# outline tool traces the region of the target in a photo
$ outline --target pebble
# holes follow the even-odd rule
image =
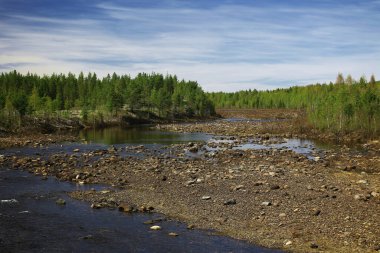
[[[187,187],[188,186],[192,185],[196,183],[196,180],[190,180],[186,182]]]
[[[286,246],[288,246],[292,245],[292,241],[290,240],[285,240],[284,245]]]
[[[244,185],[238,185],[234,187],[233,190],[236,191],[237,191],[244,188]]]
[[[162,228],[160,226],[156,225],[152,226],[149,228],[152,230],[161,230]]]
[[[280,212],[279,217],[286,217],[286,214],[285,213],[281,213]]]
[[[313,214],[315,216],[319,216],[321,212],[321,210],[315,210]]]
[[[86,239],[91,239],[94,237],[91,235],[87,235],[82,237],[79,239],[88,240]]]
[[[263,202],[260,204],[263,206],[270,206],[273,204],[271,202],[267,201]]]
[[[177,233],[171,232],[167,235],[174,237],[177,237],[179,235]]]
[[[273,185],[269,188],[272,190],[275,190],[280,189],[280,186],[278,185]]]
[[[94,204],[91,204],[91,208],[96,209],[100,209],[101,207],[101,205],[96,203],[92,203]],[[120,209],[119,208],[119,210],[120,210]]]
[[[119,211],[122,212],[131,213],[135,211],[137,209],[135,208],[134,207],[127,204],[120,204],[118,207]]]
[[[211,199],[211,196],[202,196],[202,200],[207,200]]]
[[[237,203],[236,199],[231,199],[226,201],[222,204],[227,205],[235,205]]]
[[[312,242],[310,245],[310,248],[315,249],[319,248],[319,247],[316,243]]]
[[[73,150],[73,152],[77,152],[81,151],[77,148]]]
[[[63,199],[58,199],[56,202],[56,204],[61,205],[65,205],[66,203],[67,202]]]
[[[356,194],[354,197],[355,200],[365,201],[369,199],[369,196],[367,196],[363,194]]]
[[[361,180],[357,181],[357,184],[368,184],[368,181],[366,180]]]

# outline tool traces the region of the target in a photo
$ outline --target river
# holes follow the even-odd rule
[[[281,252],[277,250],[263,248],[241,241],[218,235],[212,231],[196,230],[188,230],[186,224],[168,220],[162,214],[136,214],[130,215],[109,209],[94,210],[86,203],[71,199],[67,196],[67,192],[80,189],[87,190],[91,188],[107,188],[107,186],[91,185],[80,185],[59,181],[55,178],[49,177],[45,180],[25,172],[2,167],[0,171],[0,246],[1,252]],[[126,129],[117,128],[98,130],[88,130],[80,133],[83,143],[56,144],[43,147],[29,147],[1,150],[0,154],[8,156],[12,155],[21,156],[27,155],[46,156],[56,153],[69,153],[76,148],[86,151],[97,149],[105,149],[111,145],[119,146],[134,145],[144,145],[155,148],[170,144],[203,141],[209,141],[213,136],[201,133],[191,134],[183,134],[163,132],[141,127]],[[145,221],[163,217],[163,221],[158,224],[165,229],[159,231],[151,231]],[[63,206],[56,204],[57,199],[64,199],[67,203]],[[170,232],[178,233],[178,237],[168,236]]]

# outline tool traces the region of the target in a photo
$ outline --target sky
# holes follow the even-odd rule
[[[365,74],[368,78],[372,74],[380,78],[380,0],[206,0],[113,0],[109,1],[87,0],[0,0],[0,72],[16,70],[22,73],[30,72],[39,74],[93,72],[101,76],[111,73],[135,75],[140,72],[170,74],[175,74],[181,79],[197,81],[207,91],[234,91],[250,89],[263,90],[334,81],[338,73],[350,74],[356,79]]]

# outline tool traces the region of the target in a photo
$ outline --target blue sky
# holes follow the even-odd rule
[[[206,91],[235,91],[243,89],[271,89],[320,82],[333,81],[338,73],[350,74],[357,79],[363,74],[369,77],[372,73],[380,78],[380,0],[317,0],[264,0],[191,0],[114,0],[110,1],[70,0],[0,0],[0,72],[16,69],[23,73],[31,72],[40,74],[63,73],[95,72],[101,76],[108,73],[129,74],[133,76],[140,72],[153,72],[175,74],[180,78],[198,81]]]

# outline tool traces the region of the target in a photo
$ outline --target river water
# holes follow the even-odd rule
[[[77,185],[72,183],[62,182],[50,177],[46,181],[29,173],[0,167],[0,252],[146,252],[273,252],[281,252],[277,250],[263,248],[241,241],[222,236],[215,235],[212,231],[196,230],[188,230],[185,224],[164,219],[159,225],[164,229],[160,231],[151,231],[144,221],[165,217],[159,214],[136,214],[130,215],[109,209],[94,210],[86,203],[74,200],[67,196],[67,192],[80,189],[103,188],[107,186]],[[56,153],[69,153],[75,148],[79,148],[83,151],[106,148],[111,144],[117,146],[135,145],[158,146],[179,143],[202,141],[209,141],[213,136],[199,133],[193,134],[183,134],[162,132],[145,128],[135,128],[125,129],[116,128],[110,129],[82,131],[80,136],[86,144],[80,143],[55,144],[44,147],[34,147],[14,148],[0,151],[1,155],[15,155],[19,156],[28,155],[46,156]],[[66,200],[66,205],[62,206],[55,204],[58,198]],[[178,237],[168,236],[170,232],[178,233]]]

